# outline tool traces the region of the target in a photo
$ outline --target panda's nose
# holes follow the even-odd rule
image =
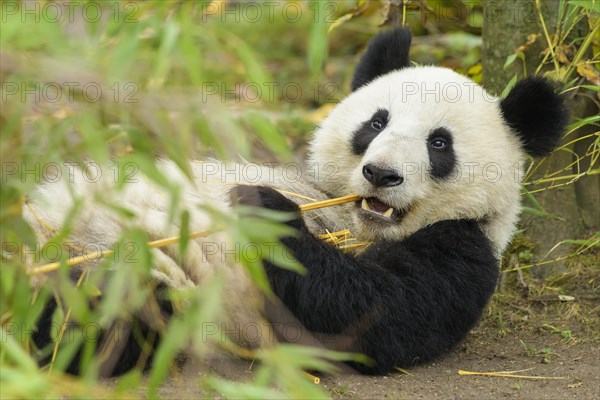
[[[400,185],[404,179],[393,170],[383,169],[377,167],[371,164],[367,164],[362,168],[363,175],[368,181],[376,187],[391,187]]]

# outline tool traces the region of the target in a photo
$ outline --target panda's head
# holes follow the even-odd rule
[[[322,189],[333,196],[357,194],[364,198],[352,208],[355,234],[363,240],[401,239],[423,227],[441,220],[466,218],[481,221],[483,228],[499,254],[510,240],[519,213],[520,184],[527,155],[543,155],[553,150],[559,140],[567,119],[566,112],[550,81],[540,78],[528,78],[517,83],[504,101],[489,94],[479,85],[447,68],[429,66],[410,67],[408,53],[411,37],[407,30],[397,29],[379,34],[370,44],[357,67],[352,84],[353,92],[338,105],[322,123],[310,144],[311,166],[317,173],[317,180]]]

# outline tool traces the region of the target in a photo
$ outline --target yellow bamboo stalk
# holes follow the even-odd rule
[[[320,378],[311,374],[307,372],[303,372],[305,377],[312,381],[315,384],[320,384]]]
[[[518,375],[511,372],[517,372],[519,371],[497,372],[474,372],[461,370],[457,370],[459,375],[473,375],[480,376],[499,377],[503,377],[525,379],[537,379],[558,380],[567,379],[564,377],[556,377],[540,376],[536,376]]]
[[[406,375],[414,375],[413,373],[406,369],[398,367],[394,367],[396,370]]]
[[[54,346],[50,364],[49,367],[48,372],[51,372],[54,365],[59,348],[61,342],[63,338],[69,322],[71,313],[71,307],[69,307],[66,314],[63,322],[60,329],[59,336]],[[82,283],[85,276],[89,270],[86,268],[80,276],[76,284],[76,287],[80,287],[81,283]]]
[[[307,211],[346,203],[359,200],[361,198],[356,195],[349,195],[338,198],[304,204],[299,206],[300,211]],[[94,251],[75,257],[66,259],[66,266],[74,266],[87,261],[105,258],[114,254],[114,250],[106,249],[104,250]],[[27,272],[31,276],[54,271],[60,268],[61,262],[54,262],[34,268]],[[147,243],[149,247],[158,248],[178,243],[181,239],[180,235],[167,238],[161,239]],[[205,230],[190,232],[189,239],[192,239],[205,236],[215,231]]]
[[[327,229],[326,233],[322,234],[318,236],[320,239],[325,239],[329,238],[334,239],[337,237],[342,236],[348,236],[350,235],[350,231],[348,229],[344,229],[344,230],[333,232],[329,232]]]
[[[304,204],[299,206],[301,212],[322,208],[351,202],[357,201],[361,199],[361,197],[357,195],[347,195],[349,196],[338,197],[340,198],[331,199]]]
[[[363,247],[369,245],[369,242],[357,242],[359,243],[355,243],[346,245],[339,245],[338,248],[342,250],[346,250],[351,249]]]
[[[114,250],[106,249],[107,250],[94,251],[75,257],[66,260],[66,266],[74,266],[84,262],[108,257],[114,254]],[[154,248],[159,248],[178,243],[181,239],[180,235],[157,240],[148,243],[148,246]],[[61,264],[60,262],[54,262],[34,268],[27,273],[30,275],[36,275],[57,270]],[[206,230],[190,232],[189,238],[192,239],[208,235],[212,231]]]

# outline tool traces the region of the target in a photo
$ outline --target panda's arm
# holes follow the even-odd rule
[[[289,223],[302,233],[296,237],[286,237],[281,240],[307,269],[305,276],[273,266],[266,261],[266,270],[273,290],[285,305],[308,330],[339,343],[322,343],[332,348],[364,353],[373,359],[375,364],[370,366],[354,365],[359,370],[369,373],[382,373],[390,370],[395,366],[408,366],[434,357],[447,351],[459,342],[478,320],[495,287],[498,271],[497,263],[489,243],[475,221],[442,221],[421,230],[401,241],[376,243],[358,257],[346,254],[314,237],[309,232],[300,218]],[[242,193],[239,200],[248,204],[256,204],[258,196],[262,205],[268,208],[290,211],[295,205],[275,191],[265,188],[248,189],[254,198],[250,199]]]

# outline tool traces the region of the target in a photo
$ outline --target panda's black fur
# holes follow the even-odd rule
[[[298,237],[286,237],[281,240],[308,270],[305,276],[267,264],[266,269],[273,290],[296,318],[311,332],[328,336],[328,340],[323,342],[339,350],[363,353],[374,361],[371,365],[353,364],[356,369],[364,373],[377,374],[389,372],[396,366],[407,367],[432,359],[449,350],[463,339],[479,318],[495,287],[498,275],[498,263],[489,242],[475,221],[466,220],[442,221],[421,230],[403,240],[376,243],[357,257],[346,254],[316,238],[308,231],[300,218],[289,223],[302,234]],[[298,211],[298,206],[270,188],[246,186],[237,188],[239,202],[284,211]]]
[[[382,32],[370,41],[368,48],[356,68],[351,85],[352,90],[355,90],[376,78],[384,75],[394,70],[398,70],[410,66],[409,52],[411,41],[411,36],[410,31],[403,29],[395,29]]]
[[[173,305],[168,298],[167,287],[161,283],[155,289],[155,296],[160,314],[149,313],[145,316],[141,311],[136,317],[129,321],[117,320],[111,329],[101,330],[92,344],[97,351],[107,345],[116,343],[108,362],[101,363],[99,376],[117,376],[126,373],[137,365],[144,350],[142,345],[150,345],[150,350],[146,362],[141,367],[145,369],[151,367],[154,355],[162,339],[160,331],[157,327],[157,320],[167,321],[173,314]],[[50,298],[37,322],[37,328],[32,335],[32,340],[38,349],[43,349],[54,343],[53,337],[57,332],[52,318],[57,309],[58,305],[55,298]],[[67,373],[75,375],[82,373],[81,366],[84,349],[82,345],[77,351],[65,369]],[[39,361],[43,365],[52,361],[49,353]],[[112,335],[117,335],[125,340],[115,340]]]
[[[395,367],[407,367],[434,359],[457,345],[478,321],[495,288],[498,276],[499,257],[507,238],[498,239],[489,230],[485,214],[475,217],[442,218],[425,223],[403,237],[377,237],[366,250],[358,254],[345,253],[315,237],[313,230],[307,227],[308,221],[298,217],[287,223],[298,231],[298,235],[281,238],[282,242],[307,269],[305,276],[279,268],[264,260],[267,275],[278,302],[266,301],[265,315],[274,326],[284,321],[287,310],[323,346],[336,350],[364,353],[372,361],[367,364],[351,363],[354,368],[364,373],[379,374],[390,372]],[[567,116],[561,100],[548,80],[534,77],[521,81],[499,105],[504,122],[521,141],[523,151],[533,155],[544,155],[552,150],[563,132]],[[353,92],[357,93],[388,73],[411,68],[408,56],[411,37],[406,29],[397,29],[381,33],[373,39],[357,67],[352,84]],[[455,150],[453,133],[441,125],[427,135],[429,172],[436,188],[443,187],[459,161]],[[268,186],[238,185],[229,192],[231,205],[241,204],[299,213],[298,204]],[[388,122],[388,111],[376,109],[349,137],[348,157],[361,158],[368,150]],[[398,172],[369,164],[363,167],[362,176],[377,189],[406,185]],[[137,339],[131,333],[124,344],[126,350],[108,374],[118,374],[136,366],[141,352]],[[39,348],[51,342],[48,328],[56,303],[51,300],[32,339]],[[137,328],[145,337],[154,330],[141,319]],[[159,305],[165,318],[173,312],[171,304],[166,300]],[[79,360],[77,356],[67,371],[77,374]],[[512,215],[503,229],[512,229]],[[320,188],[323,193],[339,194]],[[396,215],[397,221],[402,221],[403,215]],[[451,209],[455,204],[443,204]],[[429,210],[419,210],[426,215]]]
[[[533,156],[542,156],[547,154],[555,148],[559,141],[566,125],[568,118],[568,113],[560,97],[555,95],[554,83],[544,78],[534,77],[528,77],[518,82],[501,103],[502,113],[509,125],[519,135],[527,153]]]

